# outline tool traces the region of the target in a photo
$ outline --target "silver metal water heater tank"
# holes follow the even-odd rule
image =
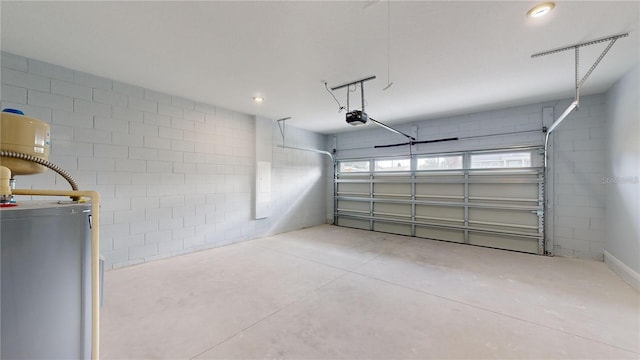
[[[91,354],[91,306],[90,205],[74,203],[65,205],[54,202],[25,201],[14,207],[0,209],[1,277],[1,348],[0,355],[2,359],[89,359]]]

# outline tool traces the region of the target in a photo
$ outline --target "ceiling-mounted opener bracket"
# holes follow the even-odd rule
[[[574,50],[575,56],[575,97],[573,102],[568,107],[552,124],[545,132],[545,139],[544,150],[545,154],[544,161],[544,166],[547,167],[547,153],[549,136],[571,112],[579,108],[580,92],[582,86],[594,70],[618,39],[623,37],[627,37],[630,33],[621,34],[610,36],[573,45],[555,49],[533,54],[530,58],[534,58],[549,55],[570,50]],[[596,60],[584,76],[580,79],[579,72],[580,48],[583,47],[605,42],[610,42]]]
[[[332,91],[347,87],[347,121],[353,125],[357,125],[364,124],[369,120],[370,120],[377,125],[390,131],[403,136],[409,138],[412,142],[416,140],[414,137],[407,134],[389,126],[368,116],[365,112],[364,86],[364,82],[371,80],[376,79],[376,75],[372,76],[334,87],[331,88],[331,92]],[[349,91],[348,87],[352,85],[356,85],[360,83],[361,93],[361,111],[355,110],[352,112],[350,112],[349,107]],[[355,118],[357,117],[358,121],[349,121],[350,115]],[[414,145],[411,142],[410,145]]]
[[[343,88],[347,87],[347,112],[349,112],[349,91],[348,86],[360,84],[361,90],[361,98],[362,112],[366,111],[365,110],[364,95],[364,82],[376,79],[376,75],[374,75],[366,78],[365,78],[348,83],[347,83],[334,87],[331,88],[331,91],[334,91]]]

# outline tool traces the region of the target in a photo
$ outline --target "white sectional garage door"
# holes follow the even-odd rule
[[[335,224],[342,226],[519,251],[540,254],[544,253],[544,198],[544,183],[541,151],[537,148],[528,148],[451,154],[427,155],[402,158],[341,160],[336,165],[335,187]]]

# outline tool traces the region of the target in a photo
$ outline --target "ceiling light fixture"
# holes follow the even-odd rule
[[[264,100],[264,98],[262,97],[253,97],[254,102],[258,103],[262,103]]]
[[[548,13],[555,7],[555,3],[551,2],[545,2],[537,5],[532,8],[527,12],[527,16],[535,18],[541,17]]]

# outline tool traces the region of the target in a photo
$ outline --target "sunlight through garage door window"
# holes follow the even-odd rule
[[[488,168],[513,168],[532,167],[532,157],[530,151],[524,151],[522,152],[507,152],[493,153],[471,154],[471,169]]]
[[[463,155],[454,155],[452,156],[434,156],[419,158],[417,160],[417,170],[455,170],[463,168]]]
[[[344,173],[363,172],[370,172],[370,161],[343,161],[339,163],[339,171]]]
[[[407,171],[411,170],[411,159],[390,159],[386,160],[375,160],[375,171]]]

